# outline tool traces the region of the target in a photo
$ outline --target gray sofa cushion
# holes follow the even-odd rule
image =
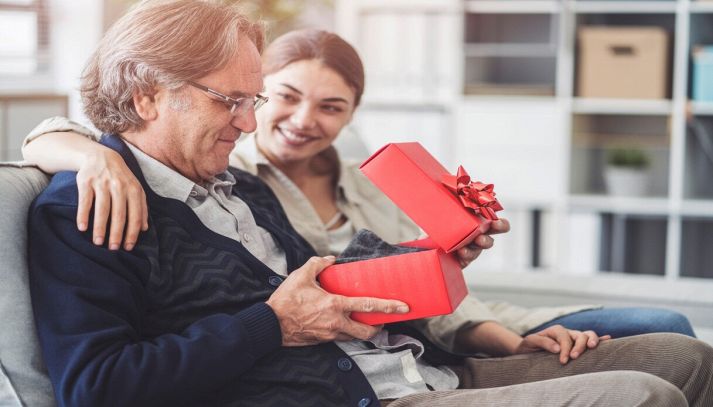
[[[27,248],[27,219],[28,207],[36,195],[43,190],[48,183],[48,177],[36,168],[19,168],[15,165],[0,163],[0,325],[0,363],[6,375],[4,384],[0,388],[6,394],[0,394],[0,400],[11,400],[18,397],[25,406],[55,406],[52,388],[43,363],[33,320],[28,283]]]

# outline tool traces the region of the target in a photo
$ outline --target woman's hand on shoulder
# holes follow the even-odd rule
[[[108,240],[108,246],[110,250],[119,250],[123,239],[123,249],[132,250],[136,243],[140,232],[148,229],[148,211],[145,192],[139,182],[118,153],[107,148],[102,148],[100,152],[91,155],[81,164],[77,175],[78,199],[77,225],[80,231],[86,231],[89,226],[89,217],[94,203],[93,242],[97,245],[103,245],[106,239],[107,225],[111,220]]]

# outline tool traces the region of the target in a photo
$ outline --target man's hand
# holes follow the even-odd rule
[[[560,363],[564,365],[571,359],[576,359],[584,352],[588,349],[596,348],[600,341],[611,339],[610,334],[600,337],[593,331],[585,331],[569,330],[559,325],[555,325],[535,333],[524,337],[513,353],[516,354],[527,353],[544,350],[554,353],[559,353],[560,357]]]
[[[364,312],[405,313],[409,311],[408,305],[400,301],[372,298],[346,297],[328,293],[317,284],[316,278],[323,269],[334,263],[334,256],[328,256],[324,258],[313,257],[304,265],[290,274],[266,302],[276,314],[280,324],[283,346],[304,346],[336,340],[369,339],[378,333],[381,328],[355,322],[348,317],[352,311]]]
[[[507,219],[502,218],[492,222],[490,228],[487,232],[476,237],[472,243],[457,250],[456,253],[461,266],[463,269],[467,266],[479,256],[484,249],[488,249],[492,247],[494,243],[494,239],[490,235],[505,233],[510,230],[510,225]]]

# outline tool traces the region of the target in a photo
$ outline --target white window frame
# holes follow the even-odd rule
[[[16,1],[10,0],[2,0],[0,3],[0,12],[11,11],[34,12],[37,19],[37,51],[34,58],[37,62],[37,67],[34,72],[26,74],[12,74],[0,73],[0,92],[5,93],[13,93],[29,91],[45,91],[51,88],[52,84],[52,53],[50,39],[50,29],[49,0]]]

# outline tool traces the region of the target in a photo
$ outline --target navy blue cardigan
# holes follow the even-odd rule
[[[283,279],[249,253],[240,243],[208,230],[185,203],[157,196],[146,183],[132,153],[117,136],[104,136],[102,142],[120,153],[146,190],[150,215],[148,232],[142,233],[134,251],[111,251],[91,243],[91,231],[79,232],[76,227],[77,196],[76,173],[59,173],[31,206],[29,220],[30,281],[36,322],[44,357],[60,406],[255,405],[378,405],[375,394],[358,367],[333,343],[304,347],[281,347],[281,333],[275,313],[264,303]],[[249,204],[258,225],[270,231],[285,252],[289,271],[300,267],[315,251],[290,225],[275,195],[256,177],[242,171],[231,169],[237,180],[233,193]]]

